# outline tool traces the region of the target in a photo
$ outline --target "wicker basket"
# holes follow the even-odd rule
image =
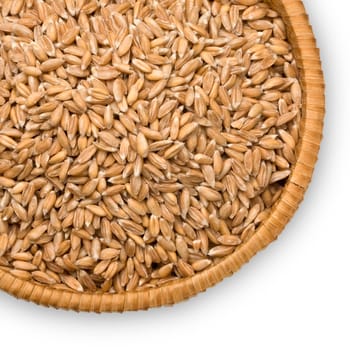
[[[298,65],[302,74],[301,79],[303,90],[303,104],[302,137],[299,145],[297,162],[278,202],[274,207],[269,218],[262,224],[254,236],[239,249],[226,258],[220,263],[189,278],[183,279],[158,288],[136,292],[128,292],[124,294],[97,294],[58,290],[51,287],[46,287],[16,278],[9,273],[0,270],[0,288],[13,295],[42,305],[79,311],[107,312],[145,309],[165,305],[177,303],[205,290],[219,282],[224,278],[231,275],[247,262],[258,252],[278,237],[284,227],[293,215],[302,199],[310,181],[316,161],[322,134],[324,111],[324,84],[319,55],[314,36],[301,0],[266,0],[281,14],[287,26],[290,41],[293,46]]]

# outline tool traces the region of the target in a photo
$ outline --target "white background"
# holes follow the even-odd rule
[[[349,227],[350,211],[349,198],[350,150],[349,146],[350,134],[350,21],[347,0],[304,0],[320,47],[327,86],[327,115],[321,152],[311,186],[301,207],[278,241],[259,254],[236,274],[205,293],[175,306],[134,313],[118,314],[80,314],[43,308],[0,293],[0,348],[10,345],[14,349],[72,349],[74,344],[77,349],[137,348],[142,349],[204,349],[224,347],[241,350],[250,349],[330,349],[335,350],[350,349],[350,231]]]

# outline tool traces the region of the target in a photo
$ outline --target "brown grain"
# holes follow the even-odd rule
[[[278,199],[295,163],[300,130],[302,92],[298,79],[298,71],[282,20],[277,13],[261,0],[237,0],[232,2],[172,1],[138,1],[133,5],[108,1],[18,1],[0,2],[0,266],[15,277],[58,288],[85,291],[118,293],[155,287],[177,279],[189,277],[219,262],[253,236]]]

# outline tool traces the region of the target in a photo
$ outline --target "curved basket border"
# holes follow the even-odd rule
[[[136,310],[174,304],[204,291],[238,270],[243,264],[247,262],[259,251],[276,239],[297,209],[311,180],[322,136],[323,122],[325,109],[324,82],[320,59],[314,36],[301,0],[266,0],[280,13],[286,24],[290,39],[301,75],[301,79],[303,91],[303,106],[302,137],[299,145],[297,161],[292,174],[270,216],[260,227],[254,236],[239,249],[218,264],[189,278],[184,279],[153,289],[122,294],[95,294],[61,290],[43,286],[16,278],[6,271],[0,270],[0,288],[16,297],[37,303],[45,306],[80,311],[104,312]]]

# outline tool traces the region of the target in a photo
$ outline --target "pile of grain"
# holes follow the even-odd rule
[[[86,291],[121,292],[155,287],[173,280],[190,276],[219,262],[252,236],[280,195],[295,158],[295,149],[299,135],[301,93],[296,66],[283,22],[277,13],[261,0],[143,0],[139,1],[81,0],[1,0],[0,9],[0,268],[20,278],[55,287]]]

